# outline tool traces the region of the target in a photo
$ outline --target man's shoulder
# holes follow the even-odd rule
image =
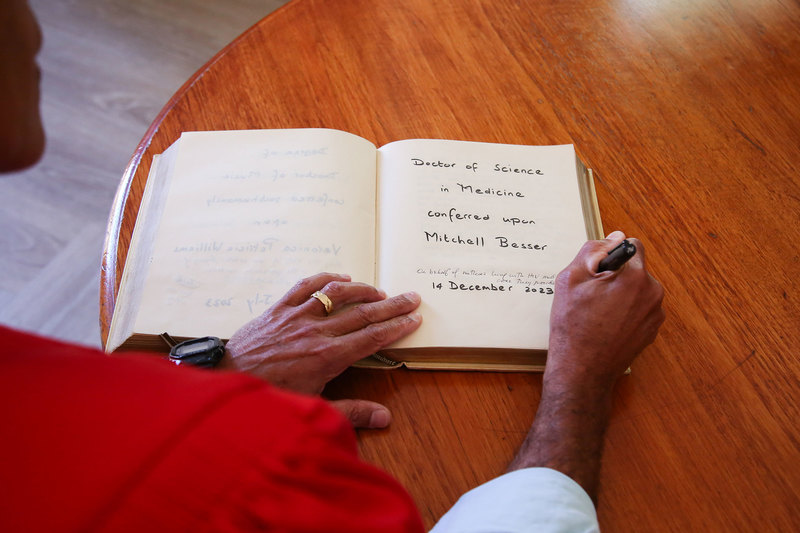
[[[15,460],[0,463],[0,475],[4,480],[3,499],[8,518],[24,517],[28,526],[42,519],[41,529],[83,529],[120,515],[130,519],[132,509],[146,517],[148,507],[163,519],[173,520],[168,499],[156,506],[152,492],[172,494],[172,498],[186,502],[205,495],[207,502],[224,497],[238,487],[247,487],[246,479],[261,465],[278,479],[287,458],[305,455],[311,446],[316,454],[325,449],[344,449],[347,455],[355,455],[355,438],[345,419],[318,398],[300,396],[276,389],[263,381],[247,375],[181,367],[147,354],[111,356],[89,348],[0,327],[0,406],[6,436],[0,444],[2,455]],[[47,514],[36,513],[30,506],[50,508]],[[203,516],[202,504],[193,513]]]

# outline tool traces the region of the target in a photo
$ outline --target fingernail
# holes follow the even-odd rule
[[[407,316],[413,321],[419,323],[421,323],[422,319],[422,315],[418,312],[417,313],[416,311],[411,313]]]
[[[416,292],[412,291],[404,294],[405,297],[410,300],[416,302],[421,300],[421,299],[420,295]]]
[[[384,409],[375,409],[370,416],[369,425],[370,428],[382,428],[388,426],[391,421],[391,415],[388,410]]]
[[[377,291],[380,297],[384,299],[387,297],[387,293],[383,290],[381,289],[377,289]]]

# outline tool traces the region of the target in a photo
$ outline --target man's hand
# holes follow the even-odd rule
[[[645,251],[642,243],[636,239],[629,239],[637,248],[636,254],[618,270],[597,273],[598,264],[608,253],[625,239],[623,232],[613,232],[607,239],[587,242],[572,262],[557,277],[552,311],[546,377],[569,383],[576,387],[597,387],[608,391],[641,351],[654,340],[664,319],[664,313],[661,307],[664,292],[661,286],[645,269]]]
[[[663,292],[661,285],[646,271],[644,247],[637,239],[629,239],[637,248],[636,255],[617,271],[597,272],[598,263],[626,237],[620,232],[614,232],[606,239],[586,243],[571,264],[558,275],[551,314],[550,339],[541,400],[531,430],[508,470],[530,467],[548,467],[566,474],[583,487],[596,502],[603,439],[610,415],[613,386],[639,353],[654,340],[665,317],[661,307]]]
[[[302,393],[319,394],[327,382],[337,376],[353,363],[372,354],[417,329],[422,317],[415,311],[421,300],[415,292],[389,298],[381,291],[367,284],[351,282],[348,276],[323,273],[302,280],[266,312],[237,331],[226,345],[226,353],[219,367],[248,372],[283,388]],[[357,427],[385,427],[391,419],[388,410],[379,404],[358,400],[342,400],[334,403]],[[329,316],[322,303],[310,295],[319,290],[330,298],[333,308]]]

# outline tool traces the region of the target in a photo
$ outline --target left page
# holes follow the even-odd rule
[[[272,305],[299,279],[323,271],[350,274],[355,281],[374,283],[375,243],[375,188],[376,150],[371,142],[343,131],[316,129],[185,132],[180,140],[161,221],[157,230],[133,332],[155,335],[165,331],[174,336],[193,337],[212,335],[227,339],[240,327]]]

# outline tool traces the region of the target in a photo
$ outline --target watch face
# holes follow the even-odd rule
[[[221,360],[224,355],[224,343],[217,337],[209,336],[185,341],[176,345],[171,349],[169,357],[176,364],[187,364],[209,368],[214,366]]]
[[[206,338],[202,339],[197,339],[193,341],[188,341],[177,346],[175,348],[173,355],[180,358],[187,357],[200,353],[209,351],[215,348],[216,344],[215,339]]]

